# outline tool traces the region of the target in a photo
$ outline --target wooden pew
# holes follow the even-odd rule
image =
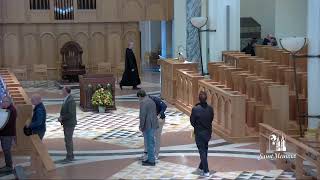
[[[16,140],[17,140],[16,144],[13,148],[13,154],[15,155],[31,156],[31,165],[30,167],[37,175],[42,176],[56,168],[48,153],[48,151],[45,146],[41,141],[38,136],[34,135],[35,136],[25,136],[23,129],[27,122],[31,120],[32,114],[32,106],[29,98],[21,86],[19,82],[15,77],[13,73],[12,73],[7,69],[0,69],[0,76],[3,77],[5,83],[7,88],[8,93],[12,98],[15,106],[17,110],[17,117],[16,130],[17,136]]]

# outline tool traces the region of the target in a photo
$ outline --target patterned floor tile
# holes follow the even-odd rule
[[[287,173],[281,170],[277,170],[278,172],[282,171],[279,176],[273,177],[274,173],[273,171],[255,171],[257,172],[252,171],[248,172],[246,171],[224,172],[213,172],[210,177],[206,178],[199,176],[199,174],[195,174],[196,168],[189,167],[184,165],[177,164],[161,161],[158,162],[155,167],[146,167],[142,166],[140,162],[135,162],[116,174],[111,177],[111,179],[225,179],[250,180],[277,179],[285,177],[282,175]],[[292,174],[291,175],[285,176],[288,179],[295,179]]]
[[[129,109],[121,108],[117,110],[112,112],[98,114],[100,113],[86,112],[81,112],[77,114],[78,123],[75,129],[74,137],[80,138],[91,139],[99,141],[104,142],[135,148],[142,146],[143,142],[142,133],[138,130],[139,122],[139,110],[135,109]],[[175,109],[169,109],[166,114],[167,116],[165,125],[163,129],[163,133],[170,132],[175,132],[185,130],[192,130],[188,116],[187,116],[180,112]],[[47,114],[47,129],[46,133],[45,138],[63,138],[63,128],[57,120],[60,114]]]

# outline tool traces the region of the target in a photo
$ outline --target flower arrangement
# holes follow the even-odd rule
[[[92,100],[92,105],[97,106],[106,106],[104,107],[112,106],[113,104],[112,93],[109,91],[103,88],[99,88],[99,89],[95,91],[92,97],[91,102]]]

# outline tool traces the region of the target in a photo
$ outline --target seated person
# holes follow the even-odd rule
[[[46,128],[46,111],[45,107],[42,102],[40,95],[36,94],[31,97],[31,101],[34,106],[32,120],[29,126],[26,127],[30,130],[30,134],[37,134],[41,140],[42,140],[45,134]]]
[[[275,37],[271,37],[271,43],[270,41],[271,46],[277,46],[277,44],[278,46],[277,41]]]
[[[241,52],[245,52],[245,54],[252,54],[250,55],[255,56],[255,46],[257,42],[256,38],[255,38],[251,39],[251,40],[246,47],[241,50]]]
[[[271,41],[271,38],[274,36],[272,34],[268,34],[266,38],[264,38],[262,45],[270,45]]]

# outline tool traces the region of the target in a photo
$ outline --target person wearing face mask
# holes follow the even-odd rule
[[[11,172],[13,171],[13,167],[11,149],[13,141],[16,135],[16,123],[17,113],[16,109],[13,104],[12,99],[8,96],[4,96],[2,99],[2,109],[8,111],[9,115],[9,117],[7,123],[0,131],[0,135],[1,147],[3,151],[5,159],[5,163],[6,165],[4,167],[0,168],[0,172]]]
[[[31,97],[31,102],[34,106],[33,114],[31,123],[25,127],[28,128],[30,132],[30,134],[37,134],[42,141],[46,131],[46,110],[44,105],[43,105],[41,96],[37,94],[36,94]]]
[[[125,69],[123,74],[122,79],[120,83],[120,88],[122,91],[122,87],[125,86],[133,86],[133,87],[134,90],[139,89],[141,89],[137,87],[141,82],[139,75],[138,69],[135,56],[133,50],[134,44],[133,42],[129,42],[128,48],[126,49],[125,60]]]

